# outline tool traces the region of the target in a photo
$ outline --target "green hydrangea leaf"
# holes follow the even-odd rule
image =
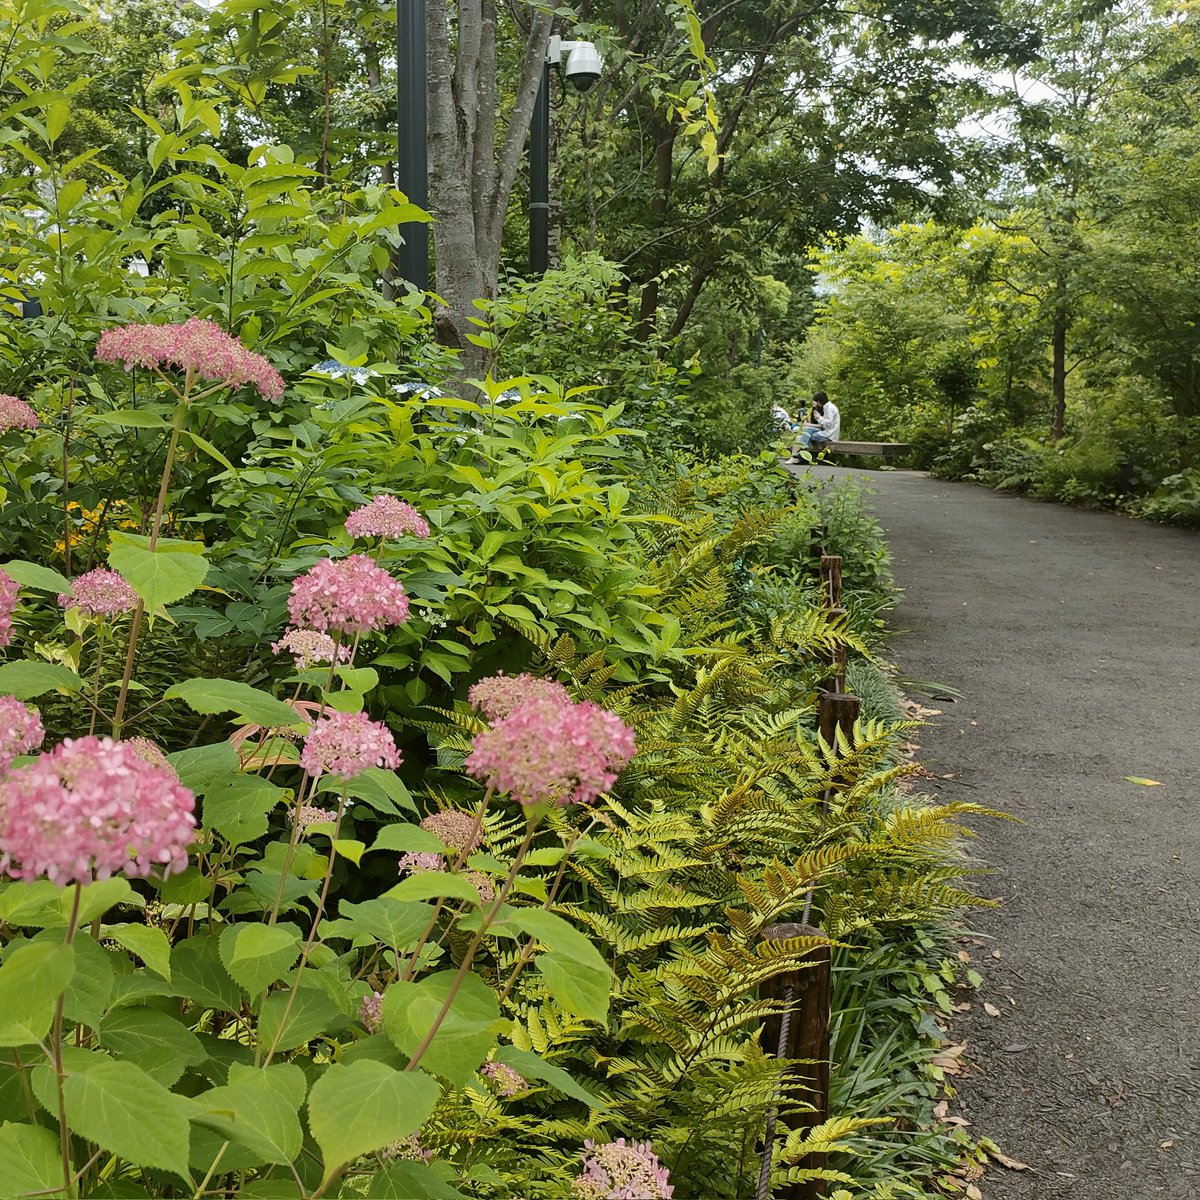
[[[420,1066],[446,1079],[454,1086],[461,1086],[472,1078],[495,1043],[500,1014],[496,995],[477,975],[466,974],[437,1032],[419,1060]],[[382,1008],[384,1030],[402,1051],[411,1056],[415,1055],[441,1011],[453,985],[456,972],[444,971],[430,975],[419,981],[394,983],[385,993]]]
[[[440,1094],[437,1082],[422,1071],[398,1071],[378,1061],[360,1060],[347,1065],[334,1064],[325,1071],[313,1086],[308,1103],[309,1127],[322,1153],[326,1182],[345,1164],[360,1156],[382,1148],[415,1132],[431,1114]]]

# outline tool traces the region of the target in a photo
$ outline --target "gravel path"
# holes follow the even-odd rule
[[[925,761],[943,798],[970,798],[1022,820],[980,823],[975,853],[994,870],[979,886],[1003,904],[971,918],[985,946],[969,947],[987,975],[981,993],[955,1030],[975,1065],[960,1087],[959,1110],[1008,1154],[1035,1168],[1028,1172],[990,1171],[982,1186],[986,1200],[1129,1200],[1200,1197],[1200,596],[1200,536],[1115,516],[1049,505],[905,472],[870,473],[878,516],[887,531],[904,600],[896,614],[894,652],[907,678],[947,683],[963,693],[957,704],[924,700],[944,713],[919,735]],[[1135,786],[1124,776],[1150,777],[1162,787]],[[838,468],[817,468],[822,475],[850,475]]]

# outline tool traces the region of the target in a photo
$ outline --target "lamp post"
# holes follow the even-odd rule
[[[603,68],[603,62],[593,43],[585,41],[565,41],[557,36],[552,36],[543,66],[530,127],[529,272],[532,277],[543,275],[549,267],[549,186],[550,92],[552,68],[558,67],[579,92],[587,92],[598,80]]]
[[[397,186],[412,203],[423,209],[428,209],[426,24],[427,0],[397,0],[396,28],[397,42]],[[416,291],[425,292],[429,287],[429,235],[427,223],[413,222],[403,226],[404,244],[400,247],[397,259],[400,274]]]

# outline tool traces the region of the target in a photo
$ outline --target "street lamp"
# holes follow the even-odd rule
[[[396,185],[412,203],[423,209],[428,210],[426,59],[426,0],[397,0],[396,25],[397,49],[397,118],[398,124]],[[429,289],[429,228],[424,222],[411,222],[404,226],[404,243],[399,249],[397,260],[400,275],[419,293]]]
[[[529,217],[530,227],[529,268],[531,276],[541,276],[549,267],[549,192],[550,84],[552,67],[558,67],[565,78],[581,93],[589,90],[599,79],[604,63],[593,43],[579,40],[564,40],[557,36],[551,37],[543,69],[531,122],[530,139],[530,186]]]

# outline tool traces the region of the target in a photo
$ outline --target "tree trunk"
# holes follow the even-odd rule
[[[429,185],[435,249],[435,289],[441,301],[435,314],[435,331],[440,343],[460,351],[460,374],[464,380],[484,375],[489,353],[468,339],[479,331],[472,319],[478,316],[475,300],[496,298],[504,217],[523,153],[538,83],[548,47],[552,16],[534,12],[525,36],[520,80],[501,139],[497,121],[496,9],[494,0],[429,0],[427,25]]]
[[[1067,301],[1060,283],[1053,313],[1052,328],[1052,413],[1050,434],[1052,441],[1059,441],[1064,433],[1067,370],[1066,366],[1067,338],[1070,320]]]

